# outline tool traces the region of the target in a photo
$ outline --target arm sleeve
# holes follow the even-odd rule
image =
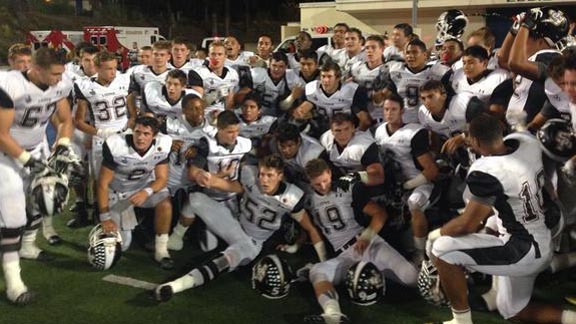
[[[194,86],[203,87],[203,81],[201,77],[196,71],[192,70],[191,69],[188,73],[188,86],[190,87]]]
[[[354,115],[355,115],[362,111],[367,111],[368,100],[368,96],[366,88],[359,86],[356,90],[354,96],[352,104],[351,109]]]
[[[102,165],[112,170],[115,170],[117,166],[117,163],[115,162],[110,150],[107,142],[104,142],[103,146],[103,150],[102,152],[103,156]]]
[[[367,149],[364,153],[361,159],[361,163],[363,166],[367,166],[372,164],[375,163],[380,163],[379,155],[379,151],[378,147],[376,143],[372,143]]]
[[[429,135],[428,131],[424,129],[420,129],[413,137],[411,141],[411,148],[412,156],[416,158],[421,155],[426,153],[430,151],[430,142]]]
[[[495,201],[497,197],[503,195],[503,189],[501,183],[493,176],[489,174],[479,171],[473,171],[466,177],[466,182],[469,190],[472,196],[471,199],[474,199],[484,204],[489,205],[494,205]]]

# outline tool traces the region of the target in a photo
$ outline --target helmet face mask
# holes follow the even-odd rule
[[[270,299],[279,299],[287,296],[290,288],[290,282],[293,276],[291,270],[286,261],[274,254],[270,254],[262,258],[253,266],[252,273],[252,288],[256,290],[264,297]]]
[[[534,12],[538,12],[538,18],[535,30],[531,31],[531,35],[537,38],[540,37],[544,39],[550,47],[558,48],[565,37],[568,35],[569,25],[568,21],[564,13],[559,9],[551,7],[544,7],[540,8],[535,8],[525,14],[530,14]]]
[[[44,216],[53,216],[61,212],[67,201],[69,192],[68,187],[68,178],[64,175],[58,174],[50,170],[46,172],[38,174],[32,179],[30,186],[30,201],[33,211],[38,212]]]
[[[352,302],[358,305],[365,306],[371,305],[377,302],[385,294],[385,282],[381,273],[374,264],[370,262],[360,261],[351,266],[347,272],[345,280],[346,289],[349,297]]]
[[[117,232],[104,233],[101,224],[97,224],[91,231],[89,235],[88,260],[89,262],[95,269],[103,271],[112,268],[117,263],[121,256],[122,252],[122,239],[120,233],[116,231]]]
[[[564,162],[566,161],[576,154],[576,138],[573,132],[570,122],[562,119],[555,118],[549,120],[538,130],[537,135],[541,147],[548,157],[558,162]]]
[[[440,280],[437,269],[434,265],[431,260],[424,260],[422,263],[421,269],[418,277],[417,286],[421,296],[428,302],[434,305],[439,306],[448,306],[449,302],[442,289],[440,284]]]
[[[450,10],[443,12],[438,18],[436,25],[437,35],[436,39],[436,43],[441,44],[445,41],[449,39],[460,39],[464,33],[468,22],[466,15],[460,10],[454,9],[450,9]]]

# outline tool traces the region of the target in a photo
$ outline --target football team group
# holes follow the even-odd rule
[[[530,302],[537,275],[548,268],[554,271],[576,264],[576,257],[564,247],[576,221],[572,189],[576,183],[576,57],[571,18],[555,7],[538,7],[516,15],[501,47],[495,50],[495,37],[488,28],[465,32],[468,20],[462,10],[448,10],[438,17],[436,42],[431,50],[405,22],[394,26],[390,41],[379,35],[366,36],[358,29],[342,23],[334,25],[332,43],[315,50],[309,33],[299,32],[293,53],[273,52],[270,35],[260,35],[256,54],[242,50],[237,36],[211,43],[204,57],[192,55],[188,40],[161,41],[138,51],[138,64],[120,73],[116,55],[85,43],[78,47],[76,60],[68,62],[55,49],[41,48],[32,53],[30,48],[17,43],[9,49],[10,71],[0,72],[0,247],[7,299],[18,306],[31,303],[35,295],[21,279],[20,258],[49,262],[52,256],[36,246],[38,230],[51,245],[61,243],[52,218],[64,209],[70,190],[75,192],[74,216],[67,224],[71,229],[95,225],[89,236],[89,262],[100,271],[110,269],[131,245],[133,230],[151,216],[154,260],[161,269],[172,270],[176,264],[169,251],[181,250],[187,237],[198,239],[203,252],[224,248],[180,277],[155,287],[154,296],[160,302],[167,302],[176,294],[205,284],[222,274],[251,264],[253,286],[266,298],[286,297],[291,280],[310,281],[322,312],[304,317],[304,323],[347,323],[351,320],[341,311],[337,286],[343,283],[353,303],[372,305],[384,293],[385,279],[418,290],[425,300],[438,305],[450,305],[453,318],[442,323],[472,324],[471,310],[498,311],[503,318],[535,323],[576,323],[576,312]],[[314,260],[293,275],[280,253],[262,253],[266,243],[277,231],[284,241],[274,247],[284,253],[297,253],[309,248],[317,253]],[[481,296],[469,291],[467,275],[474,272],[491,275],[491,288]],[[198,217],[203,225],[196,235],[185,234]],[[49,143],[47,131],[51,126],[57,135]],[[408,238],[389,241],[398,233]]]

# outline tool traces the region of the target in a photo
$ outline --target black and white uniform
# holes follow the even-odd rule
[[[172,118],[179,117],[182,113],[182,98],[188,94],[194,94],[199,97],[203,97],[198,92],[192,89],[184,89],[181,94],[179,99],[173,103],[168,97],[168,93],[164,84],[156,81],[147,83],[144,87],[144,93],[143,98],[144,107],[143,112],[152,112],[156,117],[161,116],[166,116]]]
[[[207,66],[201,66],[201,67],[191,70],[188,75],[188,86],[198,86],[204,88],[204,99],[207,105],[206,114],[208,117],[213,110],[224,111],[228,94],[237,90],[239,82],[239,77],[237,72],[233,68],[225,67],[223,69],[222,76],[217,75]]]
[[[250,57],[255,56],[255,53],[250,51],[240,51],[236,59],[232,60],[228,58],[226,58],[225,62],[225,66],[236,68],[238,66],[245,66],[250,67]]]
[[[392,152],[392,158],[401,166],[404,180],[409,180],[414,178],[420,174],[423,170],[422,166],[418,163],[417,158],[426,153],[430,152],[430,141],[428,131],[418,124],[406,124],[392,134],[388,129],[387,122],[377,128],[375,135],[376,142],[382,150],[388,150]],[[408,204],[411,209],[416,208],[420,210],[424,210],[428,203],[434,187],[433,183],[428,182],[413,189],[408,199]]]
[[[166,134],[170,136],[174,141],[178,140],[184,142],[179,152],[170,152],[169,158],[170,166],[169,171],[168,188],[172,196],[180,189],[189,190],[194,186],[193,182],[189,179],[187,171],[187,162],[183,154],[192,146],[199,145],[199,140],[205,136],[214,137],[217,131],[215,127],[210,124],[206,119],[203,124],[198,126],[194,127],[187,121],[182,114],[176,118],[167,118],[165,122]]]
[[[551,234],[546,225],[542,205],[542,192],[544,184],[544,173],[542,161],[542,152],[537,140],[528,134],[515,133],[505,137],[505,143],[509,150],[506,154],[481,157],[472,164],[466,180],[467,186],[464,197],[491,206],[497,211],[499,236],[475,233],[456,237],[442,236],[434,242],[432,252],[437,257],[450,264],[459,265],[471,270],[498,276],[497,305],[499,312],[505,319],[509,319],[525,308],[531,298],[534,282],[538,274],[548,266],[553,254],[551,250]]]
[[[328,154],[330,161],[337,170],[337,174],[344,175],[351,172],[364,171],[365,167],[371,164],[380,162],[378,148],[371,134],[368,132],[357,131],[349,142],[346,147],[340,149],[337,144],[330,129],[322,135],[320,139],[320,142]]]
[[[44,90],[39,88],[28,79],[26,72],[14,71],[8,72],[0,72],[0,108],[14,110],[14,117],[10,130],[10,135],[20,146],[31,154],[36,159],[45,160],[49,154],[48,144],[46,138],[46,128],[50,118],[57,108],[57,102],[69,96],[72,89],[72,82],[65,74],[59,83]],[[31,180],[28,170],[23,168],[21,164],[3,152],[0,156],[0,173],[2,177],[0,184],[0,228],[8,228],[13,229],[23,227],[26,223],[26,191]]]
[[[404,57],[404,51],[392,45],[393,46],[386,47],[383,52],[384,62],[394,61],[398,61],[403,62],[405,58]]]
[[[557,118],[559,117],[566,120],[570,120],[574,122],[572,114],[576,113],[570,109],[570,99],[567,94],[563,91],[561,87],[554,82],[552,78],[548,77],[545,81],[544,86],[547,99],[540,113],[548,119],[553,118]]]
[[[466,125],[466,114],[467,106],[472,96],[470,93],[464,92],[451,97],[447,97],[445,105],[447,106],[444,115],[441,120],[435,119],[427,108],[423,105],[420,106],[418,114],[419,123],[425,128],[444,137],[449,138],[458,133],[462,132]]]
[[[481,99],[484,103],[488,104],[491,95],[496,87],[504,81],[510,78],[508,71],[502,69],[492,70],[485,70],[482,78],[475,82],[471,82],[464,73],[463,69],[457,69],[452,76],[452,82],[451,82],[453,90],[457,93],[468,92]]]
[[[518,74],[514,80],[514,92],[509,102],[506,114],[507,120],[512,127],[516,122],[514,118],[510,116],[518,116],[519,112],[525,111],[527,115],[526,120],[528,124],[541,109],[546,99],[546,95],[544,89],[544,84],[546,77],[546,69],[551,60],[561,54],[555,50],[541,50],[528,58],[529,61],[537,63],[540,76],[535,80],[531,80]]]
[[[189,72],[189,71],[200,67],[205,63],[205,60],[194,58],[186,61],[182,66],[178,67],[177,68],[171,60],[168,64],[168,65],[171,69],[175,69],[183,71],[187,76]]]
[[[262,100],[261,104],[262,108],[262,114],[277,117],[283,113],[278,106],[279,98],[286,96],[296,87],[304,87],[305,83],[302,83],[298,75],[295,71],[288,69],[285,74],[284,77],[277,81],[272,80],[268,69],[259,67],[251,68],[251,82],[247,82],[246,86],[260,93]]]
[[[135,92],[137,96],[141,99],[144,95],[144,88],[146,84],[152,81],[156,81],[164,84],[167,76],[171,68],[169,68],[165,71],[157,75],[152,68],[152,66],[143,65],[139,65],[134,67],[130,75],[130,86],[129,93]],[[137,108],[142,110],[145,109],[145,105],[142,101],[138,101],[138,97],[137,99],[137,103],[140,102],[140,106]]]
[[[127,212],[124,210],[115,210],[115,204],[123,205],[135,193],[149,186],[155,179],[154,170],[157,165],[168,163],[168,157],[172,143],[172,138],[159,132],[153,140],[149,149],[141,156],[134,147],[132,134],[116,134],[107,138],[103,146],[103,158],[102,165],[110,170],[114,171],[114,177],[108,189],[108,197],[111,210],[116,212],[112,213],[112,218],[120,227],[122,231],[131,231],[137,224],[133,211]],[[140,207],[145,208],[153,208],[161,201],[169,196],[168,188],[164,187],[150,196]]]
[[[283,159],[285,163],[285,173],[286,179],[290,179],[295,184],[307,193],[311,192],[311,188],[305,172],[305,166],[310,160],[320,158],[328,160],[326,152],[323,146],[316,139],[304,134],[300,134],[301,142],[298,151],[294,157],[290,159]],[[277,150],[277,146],[273,147]]]
[[[252,122],[248,123],[242,118],[240,111],[238,115],[241,121],[240,133],[238,134],[241,136],[250,139],[252,143],[252,148],[250,152],[250,157],[256,159],[258,149],[261,147],[262,139],[266,134],[268,134],[273,124],[276,122],[277,118],[272,116],[262,116],[256,120]],[[250,163],[257,162],[258,161],[250,161]]]
[[[386,65],[382,64],[372,69],[368,68],[368,63],[364,62],[356,62],[351,68],[350,72],[354,82],[365,88],[370,93],[374,91],[385,89],[385,79],[388,74]],[[369,100],[367,104],[367,109],[371,117],[379,124],[383,122],[384,118],[382,105],[375,105],[372,100]]]
[[[244,166],[239,180],[244,190],[240,212],[234,213],[224,205],[206,197],[195,193],[190,196],[196,195],[197,199],[191,200],[189,205],[182,210],[182,215],[189,217],[196,215],[204,221],[208,229],[226,242],[228,246],[223,252],[230,262],[230,269],[234,270],[239,266],[246,265],[257,257],[261,250],[263,244],[274,232],[280,228],[282,216],[287,213],[299,221],[301,219],[304,206],[304,194],[299,188],[292,184],[282,183],[278,191],[273,195],[265,195],[258,186],[258,172],[254,166]]]
[[[309,210],[317,227],[320,228],[325,238],[329,241],[337,255],[336,257],[314,265],[310,271],[310,279],[313,284],[323,281],[328,281],[336,285],[343,281],[349,268],[358,261],[365,261],[372,262],[382,272],[385,277],[390,278],[404,285],[415,287],[418,275],[416,268],[378,235],[374,237],[363,254],[358,254],[353,247],[356,242],[358,236],[365,229],[356,221],[355,213],[361,211],[370,200],[366,187],[362,183],[358,183],[353,186],[352,190],[344,191],[339,188],[335,188],[326,195],[321,195],[315,192],[311,195]]]
[[[76,155],[82,158],[84,158],[88,152],[87,152],[85,143],[89,140],[89,135],[75,127],[73,135],[71,141],[71,146]],[[85,74],[81,66],[73,62],[70,62],[65,65],[65,70],[64,74],[74,83],[78,82],[84,79],[90,79],[91,77],[95,77],[98,75],[89,77]],[[77,104],[75,92],[73,87],[72,96],[72,115],[74,119],[77,109]],[[90,118],[87,114],[85,121],[90,123]]]
[[[353,65],[359,62],[364,63],[366,56],[364,51],[361,51],[357,54],[351,57],[348,52],[344,49],[343,51],[339,51],[332,55],[333,60],[339,65],[342,72],[341,74],[345,78],[349,77],[351,73],[351,69]]]
[[[450,73],[450,68],[440,63],[430,64],[426,65],[423,70],[415,73],[408,68],[404,63],[392,61],[387,64],[389,71],[389,77],[388,88],[392,91],[400,95],[404,100],[404,108],[403,119],[404,123],[418,123],[418,108],[421,104],[420,100],[419,87],[429,80],[440,80],[447,84]]]
[[[88,78],[77,80],[74,87],[74,91],[76,99],[86,101],[88,105],[88,114],[91,124],[97,129],[109,129],[118,132],[125,130],[127,126],[128,116],[126,98],[129,92],[130,78],[124,74],[117,73],[116,77],[108,86],[104,86],[97,82],[96,78]],[[90,156],[90,166],[93,177],[98,177],[102,160],[102,148],[105,139],[94,135],[92,141]]]

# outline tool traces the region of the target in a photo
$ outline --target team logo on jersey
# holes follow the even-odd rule
[[[28,103],[30,103],[32,100],[31,96],[29,94],[27,97],[26,95],[25,101]]]
[[[125,157],[124,156],[121,160],[122,165],[123,164],[127,164],[128,163],[128,159]]]
[[[96,95],[96,93],[94,89],[90,89],[89,93],[91,93],[89,94],[93,96]]]

